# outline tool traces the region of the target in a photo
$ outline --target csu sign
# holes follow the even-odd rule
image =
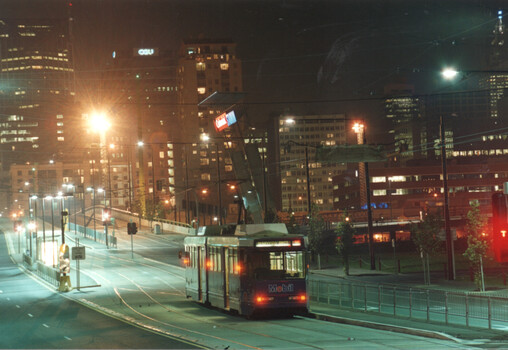
[[[159,51],[158,48],[135,48],[133,51],[134,56],[158,56]]]

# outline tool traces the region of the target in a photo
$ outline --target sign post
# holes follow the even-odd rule
[[[72,260],[76,260],[77,272],[77,289],[80,290],[80,260],[85,260],[86,256],[85,246],[79,246],[79,240],[77,237],[76,242],[76,246],[72,248],[71,252],[72,258]]]

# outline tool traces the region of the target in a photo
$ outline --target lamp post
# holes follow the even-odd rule
[[[218,142],[214,142],[216,147],[217,169],[217,175],[218,183],[217,187],[218,193],[218,221],[219,225],[222,225],[222,205],[221,184],[221,180],[220,165],[219,146]],[[207,134],[202,134],[201,137],[202,141],[207,142],[209,142],[210,138]]]
[[[100,146],[101,160],[104,159],[108,162],[108,178],[110,179],[110,171],[109,152],[106,146],[106,134],[107,130],[111,127],[111,125],[104,112],[92,112],[91,118],[89,122],[92,129],[99,134],[100,140]],[[102,180],[103,184],[107,183],[104,174],[101,168],[101,172],[103,176]],[[109,185],[111,185],[110,180]]]
[[[108,239],[108,226],[109,216],[109,212],[106,205],[106,190],[105,190],[101,188],[97,189],[97,192],[102,193],[103,193],[104,199],[104,206],[105,208],[103,210],[102,220],[105,227],[105,243],[107,248],[109,248]]]
[[[370,190],[370,183],[368,162],[363,162],[358,164],[363,167],[363,171],[365,179],[365,190],[367,206],[368,233],[369,243],[370,267],[372,271],[376,269],[375,263],[374,242],[373,236],[372,217],[371,201]],[[357,140],[358,144],[366,144],[366,140],[365,125],[358,122],[353,125],[353,130],[357,135]],[[362,171],[359,172],[362,173]]]
[[[96,241],[96,228],[95,211],[95,191],[94,187],[89,187],[88,186],[87,191],[91,192],[90,191],[92,192],[93,199],[92,197],[93,203],[93,209],[94,233],[94,241]],[[86,232],[85,235],[86,237]],[[86,228],[85,229],[86,231]]]

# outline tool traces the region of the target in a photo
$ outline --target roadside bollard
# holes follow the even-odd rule
[[[378,258],[378,261],[379,271],[381,271],[381,258]]]
[[[470,277],[471,281],[474,281],[474,273],[472,268],[468,269],[470,270]]]

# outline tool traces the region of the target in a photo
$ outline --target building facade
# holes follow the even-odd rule
[[[199,210],[210,217],[218,215],[219,206],[222,210],[222,217],[225,216],[226,203],[222,204],[218,193],[219,187],[226,186],[228,180],[234,180],[232,161],[228,151],[237,140],[229,141],[225,140],[232,135],[226,130],[219,135],[215,130],[213,120],[232,105],[215,105],[199,106],[200,103],[215,92],[230,93],[238,93],[243,91],[241,60],[236,56],[236,44],[229,39],[214,40],[210,39],[184,40],[178,54],[178,77],[179,135],[175,144],[175,162],[179,165],[175,169],[176,195],[176,206],[187,212],[191,211],[194,216],[199,216],[196,212],[194,197],[206,190],[207,195],[200,198]]]
[[[373,209],[383,209],[384,217],[395,220],[405,217],[419,217],[423,211],[435,209],[442,209],[444,204],[442,168],[438,163],[425,165],[400,167],[371,167],[369,175],[371,186],[371,204]],[[465,216],[469,210],[471,202],[478,201],[483,212],[491,213],[491,197],[494,192],[502,191],[504,183],[508,181],[508,166],[503,162],[493,161],[473,164],[451,164],[447,165],[450,216]],[[359,193],[359,178],[357,170],[352,170],[334,177],[333,184],[334,210],[355,210],[366,209],[366,203],[362,203]]]
[[[74,77],[73,60],[69,36],[68,20],[37,20],[5,19],[0,21],[0,76],[2,83],[0,98],[0,145],[3,166],[6,170],[10,164],[31,161],[47,161],[51,159],[64,159],[65,150],[80,146],[80,140],[72,137],[72,129],[77,122],[74,100]]]
[[[329,210],[333,209],[332,180],[340,171],[345,169],[345,164],[323,164],[315,160],[315,148],[320,145],[331,146],[346,143],[345,115],[341,114],[331,115],[281,116],[277,117],[277,134],[274,147],[277,151],[277,158],[275,162],[278,166],[277,174],[280,181],[281,190],[280,207],[282,211],[309,211],[314,204],[321,210]]]

